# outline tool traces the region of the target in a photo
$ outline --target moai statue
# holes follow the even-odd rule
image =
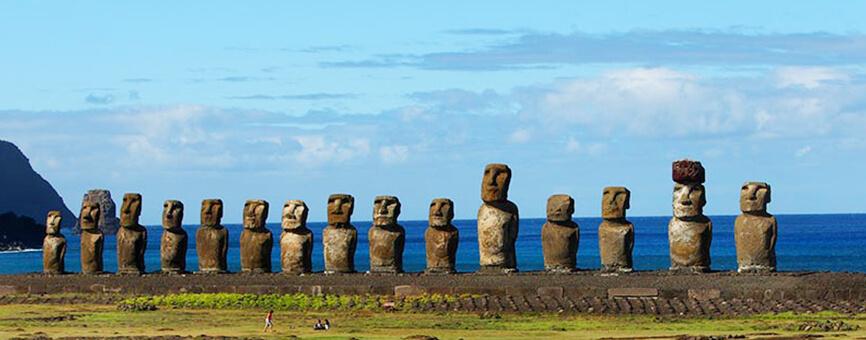
[[[350,273],[355,272],[354,257],[357,244],[357,231],[351,223],[351,216],[354,206],[354,199],[351,195],[345,194],[333,194],[329,196],[327,208],[328,220],[328,224],[323,231],[323,238],[325,269],[325,273]]]
[[[98,203],[85,198],[82,202],[81,210],[79,216],[79,224],[81,228],[80,242],[81,272],[85,274],[99,274],[103,272],[103,258],[104,236],[98,225],[100,218],[100,207]]]
[[[120,227],[116,235],[118,270],[118,274],[140,274],[145,272],[144,254],[146,249],[147,235],[147,231],[145,227],[139,224],[139,220],[141,209],[142,198],[140,194],[136,193],[126,193],[123,198],[123,202],[121,208],[121,218]]]
[[[710,246],[712,238],[712,225],[710,219],[703,215],[703,208],[706,204],[705,191],[703,184],[705,177],[705,171],[700,162],[689,160],[673,161],[672,176],[675,183],[673,193],[673,217],[669,223],[669,238],[670,246],[671,270],[676,271],[705,272],[710,270]]]
[[[632,223],[626,220],[626,210],[630,208],[630,192],[626,187],[604,187],[602,201],[602,221],[598,228],[599,248],[602,270],[608,272],[631,272],[633,268],[634,227]]]
[[[559,194],[550,196],[547,202],[547,221],[542,227],[541,235],[545,270],[549,272],[571,272],[575,270],[579,243],[579,225],[572,220],[572,215],[574,211],[574,200],[568,195]]]
[[[182,202],[175,200],[167,200],[164,204],[162,219],[163,230],[160,249],[161,267],[162,272],[171,273],[182,273],[186,271],[186,256],[188,245],[188,233],[182,228],[182,224],[184,213],[184,207]]]
[[[65,270],[66,238],[60,232],[62,217],[60,211],[49,211],[47,215],[46,226],[46,235],[43,242],[43,272],[46,274],[63,274]]]
[[[405,229],[396,222],[401,211],[401,204],[396,196],[376,196],[374,200],[373,215],[373,223],[368,233],[370,265],[370,273],[401,273],[403,270],[402,261],[402,257],[405,244]]]
[[[507,195],[512,173],[510,168],[504,164],[489,164],[485,167],[481,189],[481,195],[483,202],[478,212],[477,227],[480,262],[480,272],[493,273],[505,273],[517,271],[515,245],[518,233],[519,223],[518,209],[515,204],[507,200]]]
[[[240,237],[241,272],[268,273],[272,271],[271,254],[273,246],[273,238],[272,234],[266,227],[266,223],[269,207],[269,202],[262,200],[247,200],[244,207],[243,230]]]
[[[742,186],[740,196],[740,207],[742,214],[737,217],[735,223],[735,237],[738,267],[738,272],[772,272],[776,270],[775,244],[777,239],[777,223],[776,218],[767,212],[767,204],[771,202],[771,189],[767,183],[759,182],[747,182]]]
[[[459,239],[459,234],[458,230],[452,223],[454,215],[453,208],[453,201],[446,198],[438,198],[431,201],[429,212],[429,225],[425,232],[426,254],[427,267],[425,273],[455,273],[456,255]]]
[[[223,202],[219,199],[206,199],[202,201],[201,212],[201,225],[196,232],[196,247],[199,265],[199,271],[203,273],[222,273],[227,272],[227,265],[228,233],[225,227],[221,225],[221,219],[223,215]]]
[[[284,204],[282,212],[282,227],[283,231],[280,240],[281,255],[280,253],[282,272],[290,274],[308,273],[312,272],[312,253],[314,238],[313,232],[306,227],[308,212],[308,208],[303,200],[289,200]]]

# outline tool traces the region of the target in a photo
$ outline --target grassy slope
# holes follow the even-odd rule
[[[768,315],[734,319],[679,319],[659,321],[649,316],[564,316],[551,314],[531,315],[518,315],[504,314],[499,318],[483,318],[473,314],[388,313],[363,311],[349,312],[278,312],[275,316],[276,334],[265,336],[261,332],[265,311],[233,310],[162,309],[151,312],[119,312],[114,306],[96,305],[0,305],[0,338],[31,335],[42,332],[49,336],[190,335],[256,336],[279,338],[293,335],[305,338],[328,339],[344,339],[351,337],[366,339],[397,339],[410,335],[420,334],[437,336],[441,339],[481,339],[488,338],[511,339],[544,338],[592,339],[604,337],[651,336],[685,334],[698,334],[711,335],[765,333],[792,334],[781,329],[784,325],[805,320],[822,320],[837,318],[862,326],[860,330],[846,333],[850,337],[866,337],[866,315],[852,317],[829,314],[815,315]],[[334,328],[329,332],[313,331],[311,326],[317,318],[329,318]],[[42,318],[77,315],[75,320],[47,321]]]

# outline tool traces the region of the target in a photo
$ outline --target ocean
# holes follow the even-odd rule
[[[807,215],[776,215],[778,220],[777,263],[779,271],[833,271],[866,272],[866,214],[811,214]],[[628,217],[635,226],[634,265],[636,270],[666,270],[669,266],[667,226],[670,217]],[[540,234],[544,219],[521,219],[517,246],[518,270],[533,271],[543,270],[543,259]],[[714,226],[711,250],[712,270],[736,270],[736,261],[733,230],[734,216],[710,216]],[[404,253],[404,271],[419,272],[425,269],[425,245],[423,236],[428,221],[399,221],[406,231],[406,245]],[[590,270],[599,268],[597,229],[601,218],[575,218],[580,227],[580,240],[578,254],[578,268]],[[457,266],[462,273],[478,270],[476,220],[455,220],[454,224],[460,231]],[[0,273],[21,273],[42,272],[42,251],[0,252]],[[148,242],[146,254],[146,271],[160,270],[160,238],[163,229],[159,226],[148,226]],[[369,268],[367,232],[372,222],[352,222],[358,230],[359,240],[355,258],[357,271],[363,272]],[[229,231],[230,247],[228,251],[229,271],[240,271],[239,238],[242,227],[238,224],[225,225]],[[79,238],[64,230],[67,240],[66,271],[77,273],[80,269]],[[320,222],[307,224],[314,233],[313,271],[323,271],[321,235],[326,223]],[[115,236],[106,236],[104,262],[106,271],[112,272],[117,269]],[[188,271],[197,271],[197,259],[195,251],[195,224],[184,227],[191,237],[187,256]],[[268,228],[274,233],[275,245],[272,255],[274,271],[279,271],[279,224],[269,224]]]

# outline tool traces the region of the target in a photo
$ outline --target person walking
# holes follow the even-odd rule
[[[264,331],[265,333],[270,332],[268,331],[273,332],[273,310],[270,310],[267,314],[265,320],[265,324]]]

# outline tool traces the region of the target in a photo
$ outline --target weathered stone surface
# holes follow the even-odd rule
[[[602,221],[598,229],[599,249],[602,271],[608,271],[629,272],[633,270],[633,263],[634,229],[633,224],[626,220],[626,211],[630,206],[630,191],[624,187],[607,187],[603,189],[602,206]]]
[[[308,209],[304,201],[300,200],[289,200],[284,204],[282,212],[282,227],[283,231],[280,239],[281,253],[281,262],[282,272],[289,274],[308,273],[312,271],[312,250],[314,242],[314,236],[312,231],[306,227],[308,213]]]
[[[65,256],[67,244],[65,238],[61,233],[62,216],[60,211],[49,211],[47,215],[46,226],[46,235],[43,242],[43,272],[47,274],[61,274],[65,272]]]
[[[429,225],[425,232],[426,256],[427,265],[425,271],[428,273],[455,273],[456,253],[459,241],[459,231],[452,223],[454,215],[453,206],[453,201],[446,198],[438,198],[431,201],[429,212]]]
[[[674,216],[669,223],[669,235],[671,266],[671,270],[684,271],[704,272],[710,270],[710,248],[712,237],[712,223],[703,213],[703,208],[706,204],[705,187],[701,184],[705,178],[703,167],[697,161],[682,160],[673,163],[674,179],[679,181],[674,185],[672,205]]]
[[[273,246],[273,238],[272,234],[265,226],[268,214],[269,206],[268,202],[263,200],[247,200],[244,207],[244,214],[243,230],[240,237],[240,245],[241,267],[241,272],[271,272],[272,268],[271,258],[271,254]]]
[[[118,274],[139,274],[145,271],[144,253],[146,249],[147,235],[147,231],[145,227],[139,224],[142,200],[141,195],[136,193],[126,193],[123,198],[123,202],[121,208],[121,227],[117,232],[116,238],[117,250]]]
[[[109,190],[101,189],[92,189],[87,192],[82,199],[94,201],[100,205],[100,219],[98,222],[98,228],[106,235],[115,235],[118,230],[120,225],[120,221],[116,216],[116,205],[112,198]],[[80,224],[77,224],[73,230],[73,234],[78,234],[81,228]]]
[[[83,199],[81,209],[79,216],[79,224],[81,228],[80,242],[81,272],[85,274],[97,274],[103,272],[103,257],[104,237],[102,232],[97,225],[100,218],[100,205],[96,202],[87,199]]]
[[[323,247],[326,273],[348,273],[355,272],[354,257],[357,244],[357,231],[351,223],[351,217],[354,207],[354,199],[351,195],[345,194],[332,194],[328,200],[328,224],[323,231]]]
[[[370,272],[377,273],[399,273],[403,271],[402,261],[402,257],[405,244],[405,229],[397,223],[401,208],[401,205],[398,198],[394,196],[378,196],[374,198],[373,217],[373,224],[368,232],[370,264]]]
[[[519,223],[518,209],[515,204],[507,200],[507,194],[511,178],[511,170],[506,164],[488,164],[485,168],[481,188],[481,195],[484,202],[479,209],[477,222],[480,263],[480,271],[493,273],[502,272],[512,272],[517,270],[516,263],[515,243],[518,235]]]
[[[660,294],[657,288],[608,288],[608,298],[639,297],[656,297]]]
[[[579,227],[577,223],[573,222],[572,217],[574,209],[574,200],[568,195],[559,194],[550,196],[547,202],[547,221],[542,227],[542,244],[545,270],[552,272],[570,272],[576,269],[576,260],[579,241]]]
[[[201,214],[201,224],[196,233],[196,247],[199,265],[199,271],[203,273],[223,273],[227,271],[227,265],[228,233],[225,227],[221,225],[221,219],[223,215],[223,202],[219,199],[206,199],[202,201]]]
[[[694,183],[701,184],[705,182],[705,170],[700,162],[686,159],[673,162],[672,167],[672,178],[674,182],[685,184]]]
[[[776,270],[775,246],[777,237],[777,223],[776,218],[767,212],[767,205],[771,200],[771,190],[768,184],[760,182],[747,182],[742,186],[740,196],[740,205],[742,213],[735,219],[735,237],[738,266],[738,272],[771,272]]]
[[[182,224],[184,213],[184,206],[182,202],[175,200],[167,200],[164,204],[162,219],[163,233],[162,233],[160,249],[161,265],[161,271],[169,273],[181,273],[186,271],[186,255],[188,247],[188,233],[182,228]]]

